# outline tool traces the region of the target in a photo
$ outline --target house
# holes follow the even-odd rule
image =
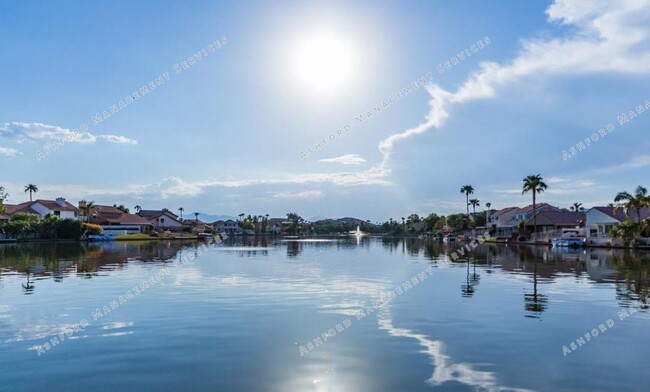
[[[87,222],[89,223],[101,225],[104,230],[104,234],[110,236],[114,236],[126,234],[147,233],[153,229],[153,224],[147,219],[136,214],[126,213],[116,207],[105,205],[98,205],[94,213]]]
[[[629,211],[630,215],[628,218],[624,207],[593,207],[586,212],[586,227],[588,228],[587,235],[588,237],[599,238],[608,238],[612,228],[621,223],[629,219],[636,221],[638,219],[636,210]],[[640,216],[642,220],[650,217],[650,210],[647,206],[640,209]]]
[[[11,216],[16,213],[22,212],[35,214],[42,218],[48,215],[52,215],[60,217],[62,219],[76,219],[79,211],[75,206],[67,202],[65,198],[60,197],[54,200],[49,200],[39,199],[34,201],[26,202],[15,205],[6,204],[5,207],[6,213],[4,214]]]
[[[6,223],[10,220],[10,216],[8,214],[0,213],[0,224]]]
[[[230,220],[222,221],[214,227],[217,233],[221,234],[232,235],[242,235],[243,231],[237,222],[233,220],[229,219]]]
[[[489,225],[494,232],[493,234],[496,236],[508,236],[512,236],[513,226],[509,225],[515,213],[520,208],[516,207],[508,207],[500,210],[494,211],[490,213],[489,220]]]
[[[285,232],[288,227],[293,223],[286,218],[270,218],[267,223],[267,232],[278,235],[280,235]]]
[[[161,210],[140,210],[137,215],[146,219],[157,229],[167,230],[174,231],[181,231],[183,227],[183,223],[179,220],[177,215],[166,209]]]
[[[584,212],[580,212],[545,210],[538,211],[534,216],[532,216],[526,221],[525,225],[527,232],[533,232],[536,219],[537,228],[536,232],[541,233],[570,228],[584,227],[586,219],[586,215]]]
[[[182,221],[183,227],[190,228],[195,232],[200,233],[211,232],[214,230],[212,225],[209,224],[197,219],[186,219]]]

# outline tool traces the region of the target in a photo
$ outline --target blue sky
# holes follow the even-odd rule
[[[621,126],[616,117],[650,103],[650,0],[602,1],[558,0],[530,2],[501,1],[323,2],[314,1],[186,2],[4,2],[0,5],[0,183],[10,192],[9,203],[25,201],[24,184],[35,183],[41,188],[36,197],[115,203],[233,215],[243,212],[279,216],[294,210],[306,218],[354,216],[381,221],[410,214],[449,213],[465,210],[459,187],[471,183],[481,204],[491,201],[493,208],[527,204],[530,196],[520,196],[521,178],[539,172],[551,187],[541,200],[565,207],[577,201],[587,206],[608,204],[617,192],[648,184],[650,113],[642,113]],[[344,51],[320,50],[325,61],[316,78],[304,79],[305,64],[296,64],[297,53],[321,36],[331,37]],[[166,82],[95,126],[91,119],[167,71]],[[430,72],[431,80],[360,124],[354,119]],[[615,130],[567,160],[562,154],[609,123]],[[38,158],[45,146],[79,128],[87,123],[89,132]],[[217,41],[226,43],[177,74],[174,66]],[[472,54],[441,74],[436,67],[465,50]],[[334,132],[336,137],[306,157],[302,153]],[[490,43],[474,52],[470,46],[488,37]],[[350,131],[336,136],[336,130],[350,124]]]

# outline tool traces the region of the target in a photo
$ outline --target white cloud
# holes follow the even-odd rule
[[[364,158],[356,154],[348,154],[337,157],[333,158],[320,159],[319,162],[330,163],[337,163],[345,165],[359,165],[366,162]]]
[[[64,138],[67,143],[93,143],[97,141],[98,137],[89,132],[85,132],[78,130],[73,130],[54,125],[39,123],[10,122],[0,126],[0,136],[13,139],[22,144],[27,141],[41,143],[54,142]],[[129,144],[133,145],[138,143],[136,140],[124,136],[116,135],[99,135],[99,138],[108,142],[115,143]]]
[[[292,199],[315,199],[320,198],[324,196],[323,192],[319,190],[306,190],[308,191],[290,192],[271,192],[273,198]]]
[[[18,150],[11,148],[0,147],[0,155],[8,156],[12,157],[18,155],[23,153]]]
[[[99,138],[106,140],[106,141],[111,143],[126,144],[135,145],[139,142],[136,140],[123,136],[116,135],[112,135],[108,134],[110,135],[99,135]]]
[[[625,169],[635,169],[650,166],[650,155],[644,155],[640,156],[637,156],[631,159],[627,162],[623,164],[606,169],[608,171],[615,171]]]
[[[53,125],[38,123],[31,123],[11,122],[0,126],[0,136],[14,139],[21,143],[26,141],[39,142],[45,142],[56,141],[64,137],[67,142],[87,143],[96,141],[96,137],[88,132],[84,133],[77,130],[72,130]]]
[[[449,110],[452,105],[495,96],[497,88],[527,77],[596,73],[650,74],[650,23],[650,0],[603,0],[599,1],[567,0],[556,0],[546,11],[549,22],[572,26],[573,30],[568,37],[560,38],[524,40],[519,54],[507,64],[488,62],[482,63],[479,71],[473,74],[453,93],[435,85],[426,86],[431,97],[430,110],[424,122],[415,127],[390,136],[379,143],[379,149],[385,157],[382,166],[386,164],[395,142],[427,131],[432,128],[440,128],[450,114]]]

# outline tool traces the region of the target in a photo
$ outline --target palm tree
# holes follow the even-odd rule
[[[488,201],[485,205],[486,209],[485,218],[486,223],[486,227],[488,227],[488,212],[490,209],[492,204],[489,202]]]
[[[81,210],[83,214],[86,218],[86,222],[90,224],[91,220],[92,215],[100,208],[93,202],[95,201],[90,201],[88,202],[84,200],[83,200],[79,202],[79,210]]]
[[[185,211],[183,207],[179,207],[181,208],[178,208],[178,210],[180,213],[180,219],[182,222],[183,218],[183,212]]]
[[[637,222],[641,222],[641,209],[645,206],[650,205],[650,196],[648,196],[647,189],[640,185],[636,189],[634,195],[627,192],[619,192],[614,199],[615,203],[620,203],[624,205],[626,213],[629,215],[629,210],[634,209],[636,212],[637,218]]]
[[[533,232],[536,233],[536,195],[539,193],[543,193],[548,187],[544,182],[540,174],[535,175],[530,175],[523,179],[522,195],[529,192],[532,192],[533,198],[533,217],[534,221]]]
[[[480,201],[477,199],[472,199],[470,200],[469,201],[469,205],[471,205],[473,209],[472,219],[474,223],[474,227],[476,228],[476,216],[475,218],[476,211],[475,211],[477,206],[480,206]]]
[[[136,205],[134,208],[137,212],[138,214],[142,209],[142,207],[140,205]]]
[[[32,201],[32,193],[36,193],[38,192],[38,188],[36,185],[32,184],[27,184],[29,185],[25,186],[25,192],[29,192],[30,197],[30,201]]]
[[[200,213],[198,212],[194,212],[195,218],[195,220],[198,224],[198,217]]]
[[[475,210],[477,206],[480,206],[480,201],[477,199],[473,199],[469,200],[469,206],[470,204],[473,208],[473,215],[475,215]]]
[[[582,208],[582,203],[576,202],[571,206],[570,205],[570,210],[578,212],[579,211],[584,210],[583,206]]]
[[[469,218],[469,195],[474,193],[474,188],[470,185],[465,185],[460,189],[460,193],[464,193],[466,195],[466,199],[467,215]]]

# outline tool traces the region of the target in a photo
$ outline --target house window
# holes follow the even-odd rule
[[[54,215],[56,216],[60,216],[60,211],[54,211]]]
[[[161,224],[164,223],[164,218],[161,218],[160,221]]]

